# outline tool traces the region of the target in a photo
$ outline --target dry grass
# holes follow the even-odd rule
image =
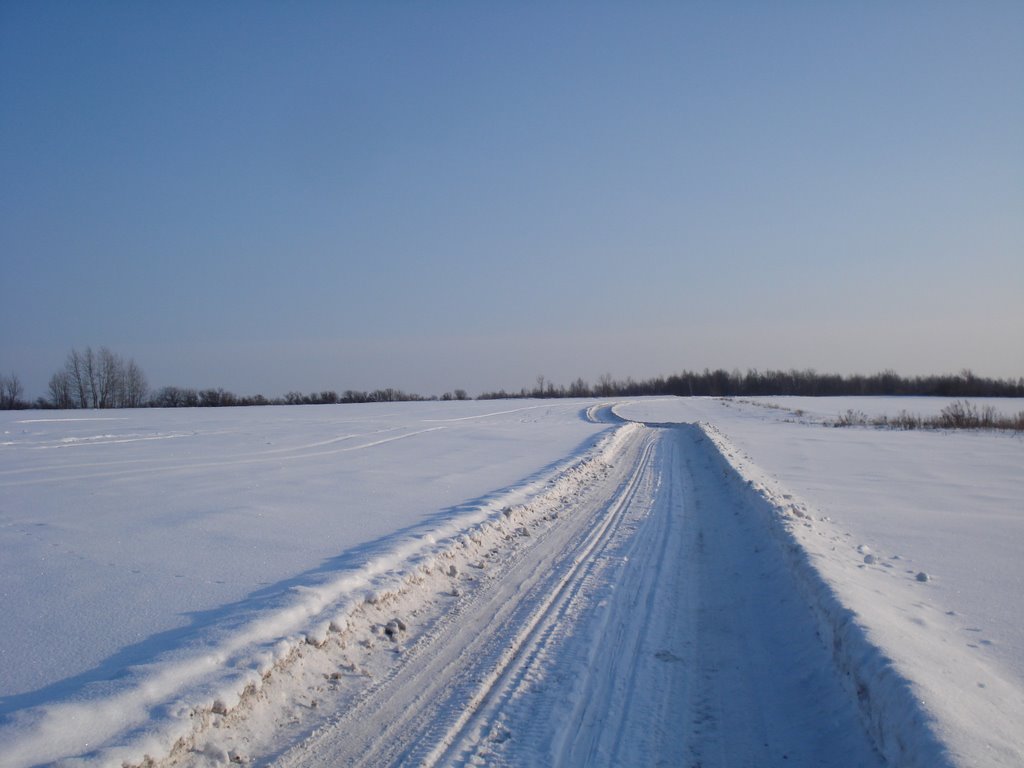
[[[966,401],[956,401],[942,409],[939,415],[926,417],[908,413],[905,409],[893,418],[886,415],[870,418],[863,412],[851,409],[840,415],[832,425],[837,427],[862,426],[907,430],[922,429],[971,429],[1004,430],[1019,432],[1024,431],[1024,411],[1008,416],[997,411],[992,405],[978,406]]]

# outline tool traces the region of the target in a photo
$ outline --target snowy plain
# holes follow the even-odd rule
[[[822,425],[850,407],[875,414],[930,413],[945,403],[931,399],[650,399],[604,404],[593,401],[508,401],[161,411],[9,413],[0,415],[0,741],[2,766],[141,763],[145,755],[168,765],[258,764],[312,765],[359,753],[363,763],[493,764],[694,761],[706,766],[749,760],[796,764],[1016,765],[1024,759],[1024,624],[1018,602],[1024,579],[1024,440],[1013,434],[892,431]],[[666,718],[700,724],[666,734]]]

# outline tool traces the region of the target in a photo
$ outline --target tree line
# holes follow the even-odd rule
[[[359,403],[470,399],[463,389],[447,392],[441,397],[428,397],[392,388],[381,389],[370,391],[346,390],[340,394],[333,389],[305,394],[297,391],[291,391],[282,397],[268,398],[262,395],[240,396],[221,388],[213,389],[199,389],[165,386],[154,392],[147,403],[153,407],[212,407],[235,406],[348,404]]]
[[[41,409],[91,409],[158,407],[210,407],[393,402],[438,400],[469,400],[465,389],[455,389],[440,396],[424,396],[395,388],[384,388],[367,391],[348,389],[339,394],[334,390],[306,393],[291,391],[281,397],[269,398],[261,394],[240,396],[223,388],[197,388],[169,386],[150,391],[146,375],[133,359],[124,359],[104,346],[95,352],[90,346],[81,351],[73,349],[69,352],[63,366],[50,377],[46,396],[30,402],[23,399],[24,389],[17,374],[0,375],[0,410],[36,408]]]
[[[477,399],[627,397],[654,395],[699,396],[754,396],[787,395],[822,396],[904,395],[958,397],[1024,397],[1024,377],[1015,380],[980,377],[966,369],[957,374],[904,377],[891,370],[869,375],[822,374],[812,369],[727,371],[707,369],[639,380],[629,377],[620,381],[604,373],[593,386],[581,377],[564,386],[538,375],[535,386],[510,392],[503,389],[480,394]],[[441,396],[424,396],[393,388],[370,390],[327,390],[311,393],[289,392],[283,397],[268,398],[260,394],[241,396],[221,388],[197,389],[167,385],[151,392],[145,374],[133,359],[125,359],[103,346],[97,352],[87,346],[83,352],[72,348],[63,365],[49,380],[47,396],[30,403],[23,399],[24,389],[16,374],[0,375],[0,409],[39,408],[74,408],[203,407],[360,403],[471,399],[464,388],[446,392]]]
[[[1024,377],[1015,380],[980,377],[965,369],[957,374],[904,377],[891,370],[869,375],[821,374],[812,369],[801,370],[733,371],[705,369],[701,372],[687,371],[665,377],[635,380],[631,376],[619,381],[608,374],[602,375],[594,386],[580,378],[566,386],[557,385],[543,376],[537,377],[536,386],[512,392],[501,390],[480,394],[479,399],[516,398],[605,397],[630,397],[654,395],[697,396],[715,397],[789,395],[810,396],[882,396],[1005,397],[1024,397]]]

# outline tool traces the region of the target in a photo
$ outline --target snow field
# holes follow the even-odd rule
[[[0,554],[5,559],[0,607],[15,619],[0,649],[0,766],[76,765],[214,766],[230,763],[289,766],[388,765],[656,764],[842,766],[1023,765],[1024,626],[1017,609],[1024,538],[1024,441],[1007,434],[899,432],[822,427],[823,411],[738,400],[660,398],[621,403],[472,403],[365,409],[307,408],[212,414],[207,424],[189,414],[149,412],[0,422]],[[68,629],[51,655],[34,612],[36,604]],[[140,629],[145,639],[93,665]],[[202,609],[190,628],[179,605]],[[901,411],[928,413],[909,399],[898,399]]]
[[[417,530],[416,536],[394,537],[361,568],[318,583],[297,584],[273,605],[218,631],[214,639],[194,648],[175,648],[133,671],[133,682],[109,695],[91,695],[85,702],[53,702],[15,715],[3,728],[4,751],[0,766],[27,766],[49,761],[67,765],[151,765],[156,763],[245,761],[254,748],[265,749],[287,729],[300,725],[294,708],[316,710],[316,690],[340,685],[347,677],[372,679],[372,667],[361,658],[381,644],[400,652],[411,623],[429,594],[457,596],[460,584],[484,569],[499,544],[530,536],[530,530],[557,516],[562,500],[601,469],[625,439],[620,433],[603,440],[600,446],[564,461],[528,481]]]

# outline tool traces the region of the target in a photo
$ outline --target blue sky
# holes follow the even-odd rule
[[[31,396],[39,395],[71,347],[105,346],[140,363],[153,385],[222,386],[242,394],[393,386],[425,393],[530,386],[539,373],[557,381],[666,374],[688,368],[808,368],[849,373],[893,368],[905,374],[959,371],[1014,378],[1024,373],[1024,3],[832,3],[100,3],[6,2],[0,5],[0,371],[18,373]]]

